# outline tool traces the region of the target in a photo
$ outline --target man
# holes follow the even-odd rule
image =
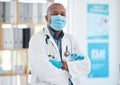
[[[48,8],[46,17],[47,25],[44,29],[43,27],[43,31],[39,32],[32,36],[32,37],[29,43],[29,50],[28,52],[30,60],[32,77],[32,85],[80,85],[80,77],[82,76],[86,76],[90,70],[90,62],[88,57],[81,52],[79,44],[76,41],[73,37],[69,34],[64,33],[62,29],[63,29],[66,23],[66,11],[63,5],[58,3],[51,4]]]

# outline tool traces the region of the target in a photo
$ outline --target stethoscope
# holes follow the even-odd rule
[[[45,37],[46,47],[47,51],[48,51],[48,47],[47,44],[48,46],[48,41],[50,38],[50,36],[45,33],[46,39]],[[70,51],[68,50],[68,46],[66,46],[66,49],[64,53],[64,56],[67,57],[70,55]],[[50,57],[54,59],[55,57],[52,55],[47,52],[47,53],[48,53],[48,57]],[[43,27],[43,32],[45,32],[45,29]],[[72,42],[71,44],[71,49],[72,47]],[[71,43],[71,38],[70,41]],[[62,61],[62,58],[61,59]]]

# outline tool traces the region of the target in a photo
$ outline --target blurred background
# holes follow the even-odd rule
[[[90,57],[91,63],[92,65],[90,73],[85,77],[81,77],[81,84],[79,85],[120,85],[120,44],[119,46],[120,40],[120,16],[119,18],[120,12],[120,0],[0,0],[0,85],[31,85],[31,74],[30,70],[28,54],[27,55],[28,47],[28,43],[31,36],[35,33],[41,30],[42,30],[46,23],[45,18],[47,8],[50,4],[55,3],[60,3],[64,5],[66,9],[67,13],[67,24],[65,28],[64,27],[64,31],[73,35],[78,40],[81,45],[81,49]]]

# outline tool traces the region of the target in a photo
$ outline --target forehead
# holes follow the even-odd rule
[[[57,4],[53,5],[48,8],[48,13],[57,12],[64,12],[65,14],[66,11],[64,7],[64,6]]]

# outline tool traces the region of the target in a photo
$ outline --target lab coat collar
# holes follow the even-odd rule
[[[49,31],[48,27],[47,26],[43,28],[43,30],[46,36],[47,34],[49,37],[49,39],[52,44],[56,49],[59,55],[59,50],[56,43],[55,42],[52,36]]]

